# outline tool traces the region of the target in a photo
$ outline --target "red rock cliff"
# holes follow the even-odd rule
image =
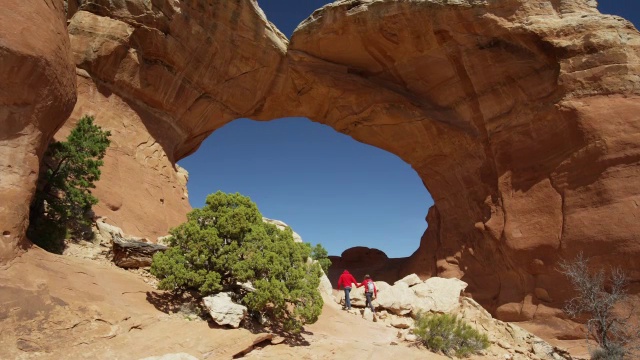
[[[76,86],[62,0],[37,0],[26,6],[23,0],[4,0],[0,14],[0,230],[0,264],[11,259],[30,242],[24,237],[28,224],[29,205],[35,190],[40,160],[52,135],[68,117],[76,100]]]

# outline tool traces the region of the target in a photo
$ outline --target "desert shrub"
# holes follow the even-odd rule
[[[78,122],[65,141],[54,141],[48,146],[39,176],[36,193],[30,207],[30,224],[27,234],[32,241],[47,250],[60,253],[64,247],[63,241],[66,235],[75,235],[84,238],[92,220],[90,213],[91,207],[97,203],[98,199],[92,196],[90,189],[95,188],[94,183],[100,179],[102,162],[110,142],[110,132],[102,130],[100,126],[94,125],[92,116],[84,116]]]
[[[487,335],[481,333],[454,315],[448,314],[421,314],[417,315],[413,331],[423,345],[432,351],[437,352],[441,352],[447,355],[454,354],[459,357],[465,357],[485,349],[489,346],[489,341]]]
[[[318,261],[322,269],[325,274],[328,274],[329,267],[332,265],[331,261],[328,257],[328,253],[326,249],[320,244],[317,244],[312,250],[312,256],[311,254],[312,259]]]
[[[631,302],[627,290],[629,282],[627,275],[620,268],[612,268],[607,275],[604,269],[592,270],[589,265],[589,260],[580,253],[574,260],[564,260],[559,263],[559,271],[567,277],[573,286],[576,296],[566,302],[563,311],[573,319],[585,315],[589,318],[586,323],[587,332],[586,337],[588,343],[590,338],[594,339],[599,348],[592,352],[592,359],[612,359],[637,358],[637,344],[640,339],[640,328],[634,325],[629,320],[634,314],[635,306]],[[616,307],[624,308],[628,310],[624,315],[620,309],[616,312]]]
[[[610,345],[608,349],[600,348],[594,349],[596,350],[591,351],[591,360],[623,360],[626,353],[626,350],[620,346]]]
[[[188,213],[188,221],[171,230],[170,247],[166,252],[155,254],[150,272],[160,279],[159,288],[178,293],[189,290],[197,290],[202,297],[224,291],[235,291],[238,299],[253,312],[257,312],[275,324],[281,324],[284,330],[295,332],[300,331],[303,324],[315,322],[320,314],[323,304],[318,288],[321,272],[320,264],[307,262],[311,252],[310,244],[294,242],[292,229],[279,230],[275,225],[264,223],[257,207],[249,198],[241,195],[218,192],[207,197],[205,206]],[[246,292],[239,284],[251,281],[255,291]]]

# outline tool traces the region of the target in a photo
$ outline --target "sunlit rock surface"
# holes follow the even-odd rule
[[[28,221],[29,207],[36,185],[40,160],[52,135],[68,117],[76,100],[76,87],[62,0],[40,0],[26,6],[23,1],[7,0],[2,3],[0,14],[0,88],[0,264],[14,257],[30,242],[25,237]]]
[[[639,281],[640,226],[638,177],[640,170],[639,33],[623,18],[598,14],[593,1],[574,0],[438,1],[339,1],[318,10],[299,26],[289,43],[267,19],[254,1],[143,1],[111,2],[91,0],[82,3],[70,19],[69,34],[80,83],[79,102],[72,119],[91,112],[114,132],[115,149],[103,170],[104,176],[96,191],[108,216],[128,233],[153,238],[184,219],[188,206],[175,162],[196,150],[207,135],[237,117],[265,120],[288,116],[305,116],[364,142],[396,154],[415,169],[436,202],[427,216],[429,227],[411,258],[388,263],[399,279],[406,275],[457,277],[469,284],[466,292],[502,320],[525,320],[550,312],[540,308],[557,309],[568,294],[566,281],[554,270],[558,258],[583,251],[598,264],[617,264]],[[8,222],[18,230],[24,214]]]

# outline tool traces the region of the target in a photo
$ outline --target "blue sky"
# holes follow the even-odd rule
[[[391,257],[409,256],[417,247],[426,226],[425,216],[433,201],[414,170],[395,155],[356,141],[324,125],[314,123],[304,118],[288,118],[266,122],[258,122],[245,119],[236,120],[213,133],[193,155],[178,162],[191,173],[188,186],[192,207],[202,207],[206,196],[219,190],[247,195],[256,203],[264,216],[286,222],[307,242],[323,244],[331,255],[340,255],[345,249],[355,246],[373,247],[384,251]],[[259,2],[269,19],[289,38],[298,24],[327,1],[321,0],[264,0]],[[638,24],[640,17],[640,0],[602,0],[599,7],[602,12],[620,15]]]

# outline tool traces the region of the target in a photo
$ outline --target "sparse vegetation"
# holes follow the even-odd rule
[[[311,254],[312,259],[318,261],[324,273],[328,275],[328,271],[330,266],[332,265],[331,261],[328,257],[328,253],[326,249],[320,244],[318,244],[313,248],[312,252],[312,256]]]
[[[426,314],[422,313],[417,316],[414,327],[414,333],[422,344],[432,351],[437,352],[441,352],[449,356],[454,354],[459,357],[466,357],[487,348],[489,344],[487,335],[481,333],[454,315],[450,314]]]
[[[640,328],[632,325],[629,320],[634,313],[634,306],[630,301],[626,288],[629,282],[625,273],[620,268],[612,268],[607,276],[604,269],[593,270],[589,268],[589,260],[580,253],[576,258],[570,261],[565,260],[559,263],[559,271],[569,279],[577,295],[566,303],[564,310],[571,318],[575,318],[586,315],[587,343],[591,337],[599,346],[591,352],[591,358],[601,360],[616,360],[636,358],[638,341],[640,340]]]
[[[94,125],[94,116],[84,116],[78,122],[65,141],[60,142],[56,141],[49,144],[44,160],[44,167],[41,169],[35,196],[30,208],[30,225],[28,231],[28,236],[32,241],[46,250],[59,253],[63,250],[64,246],[63,240],[69,236],[85,237],[85,233],[92,220],[89,214],[91,207],[97,203],[98,199],[92,196],[90,189],[95,188],[94,183],[100,179],[102,162],[110,142],[110,132],[102,130],[100,126]]]
[[[218,192],[207,197],[205,206],[189,213],[187,222],[171,230],[170,247],[166,252],[155,254],[150,272],[160,279],[159,288],[178,293],[189,290],[197,290],[202,297],[224,291],[233,291],[244,305],[276,324],[281,324],[284,331],[299,332],[304,324],[316,322],[324,303],[318,290],[321,272],[319,263],[308,263],[307,260],[311,254],[311,245],[294,242],[292,229],[279,230],[275,225],[264,223],[257,207],[249,198],[241,195]],[[256,291],[247,291],[240,284],[250,281]]]

